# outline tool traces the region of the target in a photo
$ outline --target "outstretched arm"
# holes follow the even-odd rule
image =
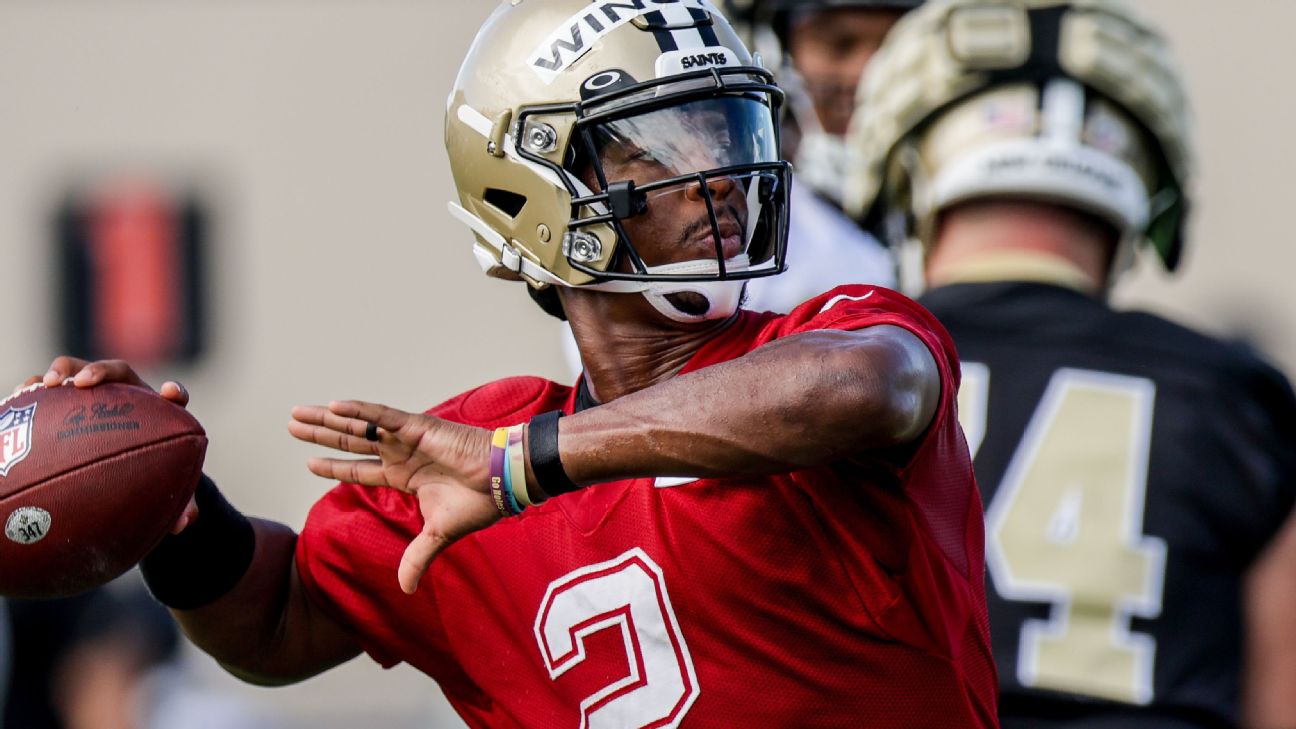
[[[902,445],[920,436],[931,422],[940,401],[940,376],[934,357],[915,335],[897,326],[878,326],[858,331],[816,331],[785,337],[739,358],[649,387],[560,421],[559,454],[568,476],[583,485],[624,478],[679,475],[698,476],[773,473],[823,464],[872,449]],[[397,489],[417,496],[425,522],[423,530],[409,545],[400,563],[399,582],[411,594],[433,559],[450,543],[501,518],[490,492],[491,431],[369,403],[342,400],[325,407],[294,408],[290,432],[299,439],[368,458],[312,458],[308,468],[321,477]],[[380,427],[375,441],[365,437],[370,423]],[[535,483],[534,470],[527,464],[527,481]]]
[[[940,399],[940,378],[935,361],[925,345],[913,334],[896,326],[877,326],[857,331],[821,330],[784,337],[736,359],[675,378],[560,421],[559,450],[566,473],[577,483],[593,483],[629,477],[679,475],[700,476],[769,473],[818,465],[868,450],[904,444],[920,435],[932,420]]]

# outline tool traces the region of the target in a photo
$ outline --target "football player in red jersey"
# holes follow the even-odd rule
[[[1005,729],[1198,729],[1241,726],[1264,729],[1296,726],[1296,515],[1296,396],[1283,376],[1242,344],[1214,339],[1154,315],[1112,308],[1106,295],[1141,243],[1172,271],[1178,262],[1193,166],[1184,85],[1162,34],[1123,1],[1103,0],[951,0],[914,11],[898,24],[871,65],[853,138],[858,154],[855,209],[922,245],[929,290],[919,299],[948,327],[965,362],[960,408],[987,511],[988,598],[995,654],[1001,682],[1000,719]]]
[[[434,678],[467,723],[475,727],[995,727],[996,695],[984,604],[981,508],[955,406],[960,368],[951,343],[936,321],[914,302],[883,288],[849,285],[818,296],[784,316],[740,310],[744,281],[781,270],[789,167],[780,160],[775,119],[781,94],[707,1],[531,0],[502,3],[476,37],[448,101],[446,142],[460,198],[451,209],[474,232],[476,257],[488,274],[520,282],[570,319],[588,372],[575,388],[527,377],[491,382],[419,414],[351,400],[293,410],[292,435],[342,452],[310,461],[313,473],[344,481],[316,503],[300,536],[282,525],[244,518],[205,479],[183,528],[144,561],[146,578],[195,642],[239,677],[266,684],[300,680],[364,652],[386,666],[406,661]],[[123,363],[59,359],[46,382],[73,375],[78,386],[136,377]],[[162,394],[184,400],[173,383]]]

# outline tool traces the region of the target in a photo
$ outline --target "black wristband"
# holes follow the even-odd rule
[[[529,460],[536,478],[539,489],[548,496],[555,496],[577,490],[581,488],[572,481],[563,468],[559,454],[558,443],[558,421],[564,414],[561,410],[555,410],[535,416],[529,421],[527,431],[527,448]]]
[[[180,533],[166,536],[158,546],[141,561],[141,569],[146,585],[158,601],[172,609],[185,610],[198,608],[215,601],[233,588],[247,571],[252,561],[256,539],[251,522],[225,499],[212,480],[203,474],[195,492],[195,498],[199,512],[197,519]]]

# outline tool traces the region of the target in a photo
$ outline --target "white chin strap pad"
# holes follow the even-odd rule
[[[642,293],[649,303],[661,314],[672,320],[683,323],[694,323],[726,318],[734,314],[740,306],[745,280],[721,281],[668,282],[651,282],[643,284]],[[654,274],[677,275],[717,274],[720,266],[716,260],[705,259],[648,267],[647,272]],[[682,311],[669,301],[668,296],[683,293],[693,293],[702,296],[709,305],[704,312],[696,314]],[[744,254],[726,261],[726,271],[741,271],[750,268],[749,258]]]

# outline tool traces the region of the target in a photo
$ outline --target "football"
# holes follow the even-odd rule
[[[167,534],[185,508],[199,480],[207,443],[203,428],[187,411],[145,388],[113,383],[89,388],[32,386],[0,402],[0,522],[5,530],[0,542],[0,595],[22,598],[49,598],[78,594],[105,583],[130,569]]]

